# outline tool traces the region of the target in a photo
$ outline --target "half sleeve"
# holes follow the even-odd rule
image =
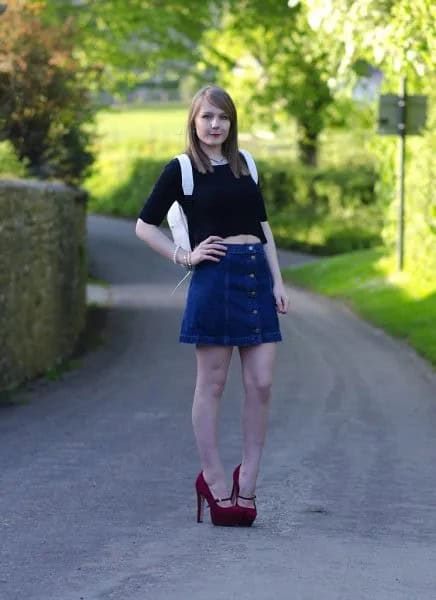
[[[260,185],[260,183],[258,183],[256,187],[257,188],[256,201],[256,215],[260,222],[264,222],[268,220],[265,204],[262,192]]]
[[[179,161],[173,158],[165,167],[140,213],[138,218],[147,223],[160,226],[172,204],[176,201],[181,201],[183,198],[183,193],[181,181],[181,171]]]

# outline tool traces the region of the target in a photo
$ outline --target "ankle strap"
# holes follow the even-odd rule
[[[214,497],[214,501],[215,503],[227,501],[231,501],[233,499],[230,497],[226,498],[217,498],[215,499]]]
[[[238,494],[238,497],[245,500],[254,500],[256,499],[256,495],[255,495],[251,497],[245,497]]]

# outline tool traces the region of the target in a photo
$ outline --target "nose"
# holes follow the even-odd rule
[[[218,118],[216,117],[212,117],[211,124],[212,128],[216,128],[218,125]]]

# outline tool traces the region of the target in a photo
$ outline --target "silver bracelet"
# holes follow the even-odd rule
[[[173,253],[173,260],[174,264],[178,264],[177,261],[177,253],[180,248],[180,245],[176,245],[175,249]]]

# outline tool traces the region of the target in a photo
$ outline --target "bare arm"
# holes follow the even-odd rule
[[[273,289],[278,312],[285,313],[288,311],[289,300],[285,290],[277,256],[277,250],[271,229],[269,223],[266,221],[261,223],[261,225],[267,241],[265,245],[265,252],[267,260],[273,280]]]
[[[172,261],[176,245],[156,226],[145,222],[138,218],[136,225],[135,233],[137,237],[149,245],[153,250]],[[182,263],[184,251],[180,248],[177,253],[177,262]]]
[[[138,238],[145,242],[154,250],[170,260],[173,260],[176,245],[155,225],[150,224],[138,219],[136,225],[135,232]],[[179,264],[186,264],[186,255],[190,253],[190,261],[193,266],[204,260],[208,260],[216,262],[225,254],[225,250],[222,245],[218,243],[222,238],[215,236],[210,236],[198,245],[193,251],[188,253],[187,251],[179,247],[176,254],[176,262]]]
[[[261,225],[267,241],[267,244],[265,244],[265,252],[272,276],[273,278],[274,284],[279,283],[283,283],[281,272],[279,266],[276,247],[272,232],[269,223],[266,221],[261,223]]]

